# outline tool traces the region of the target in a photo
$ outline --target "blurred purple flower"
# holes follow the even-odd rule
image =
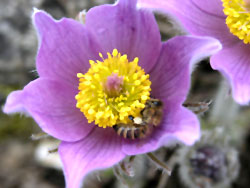
[[[127,155],[135,155],[153,151],[173,140],[178,140],[188,145],[192,144],[200,137],[200,128],[198,120],[194,114],[182,106],[190,86],[190,75],[192,65],[200,60],[217,52],[221,47],[218,41],[208,38],[185,36],[177,37],[161,44],[159,31],[153,14],[143,9],[136,8],[136,0],[121,0],[114,5],[104,5],[93,8],[88,11],[85,25],[71,19],[65,18],[57,22],[43,11],[35,11],[33,15],[33,21],[38,33],[40,43],[36,61],[37,70],[39,78],[31,82],[22,90],[12,92],[8,97],[4,109],[4,113],[26,112],[34,118],[43,131],[62,141],[59,147],[59,153],[63,164],[67,187],[72,188],[80,187],[82,180],[88,172],[98,169],[108,168],[117,163]],[[89,60],[100,60],[99,52],[105,54],[112,51],[116,48],[122,54],[127,54],[127,58],[131,60],[138,56],[140,66],[150,75],[151,87],[151,95],[163,101],[164,105],[164,115],[161,125],[154,129],[153,133],[145,139],[130,140],[119,137],[113,129],[109,127],[104,129],[88,122],[84,115],[76,106],[76,96],[78,92],[79,79],[76,74],[80,72],[86,73],[90,67]],[[122,82],[113,82],[119,86]],[[124,77],[115,76],[120,79]]]
[[[213,69],[218,70],[228,79],[231,84],[233,97],[238,103],[244,105],[249,104],[250,98],[250,48],[249,44],[245,44],[249,39],[249,17],[250,17],[249,10],[249,1],[238,0],[234,1],[223,0],[227,6],[226,13],[230,16],[228,20],[226,15],[224,14],[223,9],[224,9],[222,0],[144,0],[139,0],[139,6],[144,7],[161,10],[171,14],[175,17],[180,20],[186,30],[192,34],[200,36],[209,36],[217,39],[223,44],[223,50],[212,56],[210,61]]]

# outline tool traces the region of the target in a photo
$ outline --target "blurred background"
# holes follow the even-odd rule
[[[176,145],[170,148],[162,148],[154,154],[174,171],[171,177],[147,156],[138,156],[132,162],[128,158],[124,165],[132,167],[128,169],[117,166],[114,171],[110,169],[90,174],[86,180],[85,187],[90,188],[109,188],[124,187],[143,188],[210,187],[219,187],[247,188],[250,184],[250,107],[241,107],[235,103],[230,96],[230,88],[218,72],[212,70],[208,59],[199,63],[192,76],[192,87],[186,103],[199,103],[199,109],[209,107],[208,111],[198,114],[204,131],[202,140],[192,147],[184,147],[180,145]],[[0,105],[4,105],[7,95],[14,90],[21,89],[32,80],[37,78],[35,71],[35,62],[37,47],[37,41],[36,34],[30,19],[33,7],[47,11],[56,19],[67,17],[75,18],[79,12],[104,3],[113,3],[114,0],[0,0]],[[56,150],[59,142],[44,135],[34,121],[30,118],[19,115],[7,116],[0,111],[0,188],[60,188],[65,186],[60,162]],[[159,13],[155,14],[164,41],[172,37],[185,34],[173,20]],[[195,108],[189,106],[193,111]]]

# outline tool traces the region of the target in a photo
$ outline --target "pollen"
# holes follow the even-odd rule
[[[100,127],[106,128],[107,127],[111,127],[119,123],[127,123],[132,121],[127,117],[130,115],[136,117],[140,116],[140,112],[145,106],[146,101],[150,98],[151,82],[149,79],[149,75],[138,65],[139,59],[135,58],[133,61],[129,61],[126,54],[121,55],[116,48],[112,53],[113,54],[107,53],[107,58],[104,58],[104,54],[98,53],[102,60],[103,61],[98,61],[89,60],[90,67],[87,73],[78,73],[77,76],[79,79],[79,92],[75,97],[77,102],[76,105],[85,116],[89,123],[93,122]]]
[[[227,17],[226,19],[226,23],[231,33],[236,36],[245,43],[245,44],[250,43],[250,4],[249,0],[222,0],[224,9],[224,13]]]

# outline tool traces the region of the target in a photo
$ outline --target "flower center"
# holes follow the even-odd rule
[[[250,42],[250,1],[248,0],[222,0],[224,8],[224,14],[227,15],[226,22],[227,25],[231,33],[238,37],[240,39],[246,44]]]
[[[81,112],[83,112],[89,123],[94,122],[100,127],[106,128],[107,127],[111,127],[119,123],[128,123],[132,121],[127,117],[130,115],[136,117],[140,115],[140,111],[145,107],[145,102],[149,99],[151,89],[150,87],[151,83],[149,79],[149,75],[144,73],[144,71],[138,64],[139,59],[135,58],[132,62],[128,62],[127,55],[121,55],[115,48],[112,53],[113,54],[107,53],[108,58],[104,59],[102,53],[99,54],[103,61],[96,61],[91,60],[89,61],[91,66],[87,73],[84,74],[80,73],[76,74],[79,79],[79,92],[75,97],[77,101],[76,107],[80,109]]]

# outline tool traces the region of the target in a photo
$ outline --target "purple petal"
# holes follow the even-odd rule
[[[5,105],[4,110],[5,113],[12,113],[26,111],[34,118],[43,131],[49,134],[58,139],[66,141],[76,141],[81,139],[88,135],[92,129],[94,125],[88,123],[85,117],[75,106],[76,105],[75,96],[77,92],[72,86],[55,81],[49,80],[44,78],[40,78],[36,80],[31,82],[21,91],[16,91],[10,94]]]
[[[94,60],[99,59],[98,52],[99,54],[100,49],[92,35],[85,29],[83,25],[74,20],[65,18],[59,21],[54,20],[51,16],[44,12],[40,11],[35,11],[33,15],[33,21],[36,28],[39,34],[40,46],[37,57],[37,69],[39,76],[43,77],[47,77],[51,79],[62,80],[67,81],[73,84],[77,87],[78,85],[78,79],[76,75],[80,72],[84,73],[88,71],[89,65],[89,60]]]
[[[28,113],[22,104],[23,102],[22,90],[16,90],[18,91],[11,92],[7,98],[6,103],[3,108],[3,112],[7,114],[11,114],[21,112],[25,114],[29,114]]]
[[[72,143],[62,142],[59,148],[59,152],[64,168],[64,173],[66,178],[66,182],[67,188],[76,188],[80,187],[84,178],[86,174],[94,170],[108,168],[112,166],[117,163],[125,157],[125,154],[121,150],[121,138],[117,136],[111,128],[104,129],[96,127],[91,134],[90,134],[82,140],[77,142]]]
[[[176,142],[176,141],[180,141],[187,145],[191,145],[200,138],[200,129],[199,122],[196,116],[191,112],[185,108],[181,107],[176,107],[176,104],[172,105],[171,103],[167,103],[167,109],[165,112],[164,118],[160,126],[155,128],[153,133],[150,137],[143,140],[136,141],[124,141],[122,149],[125,154],[130,155],[135,155],[143,153],[151,152],[163,146],[166,146]]]
[[[157,24],[154,18],[153,14],[145,10],[137,10],[135,4],[136,0],[121,0],[115,6],[107,5],[100,6],[90,9],[86,17],[86,26],[88,30],[92,32],[95,36],[101,43],[105,53],[108,52],[112,52],[114,48],[119,49],[117,50],[123,54],[127,54],[130,61],[136,57],[139,57],[139,65],[143,67],[147,73],[155,63],[160,51],[161,46],[160,35]]]
[[[190,84],[190,76],[193,64],[215,53],[221,49],[220,43],[216,39],[202,37],[180,36],[171,39],[163,44],[161,54],[156,67],[155,66],[150,75],[150,79],[152,83],[152,96],[161,99],[164,103],[164,115],[162,123],[153,130],[153,134],[149,138],[135,142],[131,141],[124,141],[123,151],[129,155],[133,155],[152,151],[157,149],[163,145],[168,144],[175,140],[179,140],[188,145],[193,144],[200,136],[200,129],[198,120],[194,114],[181,106],[187,95]]]
[[[164,132],[172,132],[177,139],[181,141],[187,145],[193,145],[195,141],[199,140],[200,136],[200,125],[196,115],[195,116],[192,112],[185,108],[181,108],[179,112],[171,115],[172,116],[172,120],[171,121],[171,117],[166,117],[165,122],[163,122],[163,129],[165,129]],[[183,121],[178,124],[178,120],[176,119],[180,118],[180,116],[182,120]],[[173,122],[172,123],[172,124],[169,123]]]
[[[169,101],[173,102],[177,105],[181,105],[186,98],[190,85],[190,76],[192,69],[193,64],[198,62],[203,59],[212,55],[219,51],[221,47],[220,43],[216,40],[212,38],[204,37],[180,36],[171,39],[164,43],[162,49],[158,62],[150,74],[150,79],[152,83],[151,87],[152,91],[151,95],[156,98],[158,98],[165,102],[165,101]]]
[[[250,62],[249,45],[247,45],[243,43],[237,43],[239,44],[233,46],[229,48],[225,48],[211,58],[211,64],[214,70],[215,69],[221,71],[228,79],[231,83],[232,87],[232,93],[235,100],[239,103],[243,105],[249,104],[250,98]]]
[[[224,46],[230,46],[239,41],[238,38],[231,34],[225,22],[226,17],[223,12],[222,1],[218,0],[169,0],[138,0],[140,6],[164,11],[167,13],[171,13],[173,16],[178,18],[181,22],[186,30],[192,34],[203,36],[209,36],[214,37],[221,41]]]

